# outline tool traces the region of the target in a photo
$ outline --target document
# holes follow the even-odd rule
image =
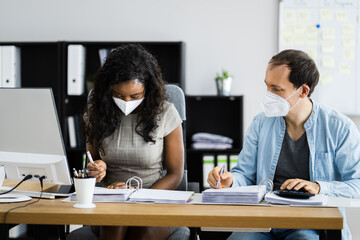
[[[138,189],[132,194],[131,195],[129,201],[132,202],[140,202],[147,203],[145,202],[154,203],[187,203],[190,201],[194,194],[194,192],[190,191],[165,190],[159,189]]]
[[[149,203],[188,203],[191,199],[195,192],[189,191],[165,190],[159,189],[137,189],[139,188],[131,189],[109,189],[101,187],[95,187],[93,199],[93,202],[126,202]],[[68,198],[63,200],[65,202],[76,202],[76,192]]]
[[[110,189],[102,187],[95,187],[94,192],[93,198],[93,202],[124,202],[129,199],[130,195],[137,189]],[[62,200],[65,202],[75,202],[77,201],[76,197],[76,193],[75,191],[69,198]]]
[[[277,195],[272,192],[270,192],[265,195],[265,201],[270,203],[273,204],[282,204],[298,206],[326,206],[327,204],[327,196],[322,194],[319,194],[309,198],[310,199],[301,199],[289,198],[281,197]]]
[[[250,203],[254,204],[259,203],[263,198],[266,192],[266,186],[264,185],[258,186],[260,185],[252,185],[250,186],[243,186],[231,188],[213,189],[208,189],[202,192],[202,202],[207,203]]]

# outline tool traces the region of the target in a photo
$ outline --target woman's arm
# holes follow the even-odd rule
[[[158,189],[175,189],[179,185],[181,181],[183,176],[184,166],[184,151],[182,130],[182,126],[181,124],[169,134],[165,138],[165,144],[164,148],[165,152],[166,166],[167,174],[162,178],[157,181],[151,188]]]

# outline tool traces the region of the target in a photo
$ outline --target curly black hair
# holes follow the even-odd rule
[[[147,142],[155,142],[152,132],[158,127],[157,122],[159,119],[159,114],[163,112],[163,105],[166,99],[165,88],[165,82],[163,79],[159,65],[155,57],[139,44],[124,44],[111,52],[106,59],[104,65],[100,68],[95,77],[94,88],[90,96],[85,113],[85,117],[86,121],[84,127],[87,142],[94,146],[94,144],[103,152],[102,142],[107,137],[113,134],[115,130],[119,125],[121,121],[120,111],[114,102],[112,96],[112,86],[119,83],[137,79],[144,84],[145,90],[145,97],[142,103],[141,110],[138,115],[136,131]]]

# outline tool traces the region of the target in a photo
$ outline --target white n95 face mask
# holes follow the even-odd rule
[[[299,99],[295,105],[291,108],[289,103],[287,100],[291,98],[302,86],[301,86],[290,96],[286,99],[280,96],[268,91],[267,92],[262,102],[262,106],[265,114],[267,117],[271,117],[286,116],[290,110],[294,108],[299,102],[301,98]]]
[[[141,104],[144,99],[144,97],[138,100],[127,101],[127,102],[121,99],[113,97],[113,99],[115,103],[125,115],[126,116],[132,112],[134,110]]]

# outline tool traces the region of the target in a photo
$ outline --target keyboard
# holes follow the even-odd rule
[[[13,190],[13,191],[9,193],[25,195],[27,196],[36,198],[40,198],[40,194],[42,199],[54,199],[57,197],[67,197],[71,195],[71,194],[58,193],[54,193],[44,192],[41,194],[41,192],[31,191],[17,190]],[[8,190],[5,190],[1,189],[0,192],[4,192]]]
[[[288,190],[278,190],[273,192],[275,193],[275,194],[282,197],[289,198],[303,199],[307,199],[313,196],[315,196],[315,194],[312,194],[306,191],[302,191]]]
[[[30,197],[39,198],[41,194],[41,198],[48,199],[55,199],[57,197],[66,197],[70,196],[70,194],[58,193],[54,193],[42,192],[42,195],[41,192],[28,191],[18,190],[13,190],[12,193],[20,194],[25,195]]]

